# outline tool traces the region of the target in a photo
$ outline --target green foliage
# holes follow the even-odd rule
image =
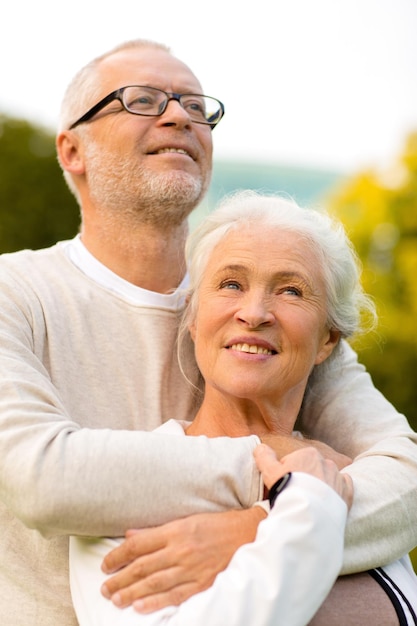
[[[415,571],[417,574],[417,548],[416,548],[410,552],[410,557]]]
[[[383,174],[371,171],[362,173],[340,186],[338,190],[329,200],[329,207],[344,223],[363,263],[363,283],[366,291],[374,297],[380,320],[377,334],[362,339],[355,346],[363,362],[371,374],[376,386],[408,419],[412,427],[417,431],[417,173],[417,132],[410,135],[404,147],[403,154]],[[410,554],[414,569],[417,573],[417,547]]]
[[[76,202],[66,185],[56,159],[54,138],[52,134],[27,122],[0,115],[0,252],[8,252],[24,248],[40,248],[48,246],[59,240],[73,237],[77,233],[79,224],[79,212]]]
[[[329,200],[330,209],[343,221],[357,249],[363,264],[363,281],[366,291],[374,297],[380,319],[377,333],[363,339],[355,346],[381,392],[402,412],[406,415],[413,428],[417,430],[417,207],[417,133],[410,135],[404,147],[403,154],[383,173],[370,171],[359,174],[341,186]]]

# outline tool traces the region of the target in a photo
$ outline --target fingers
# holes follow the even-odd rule
[[[137,611],[147,613],[162,608],[168,605],[177,605],[195,593],[202,590],[203,586],[198,586],[195,581],[184,579],[184,572],[182,568],[173,565],[173,567],[161,570],[140,579],[133,583],[118,589],[115,593],[111,594],[109,598],[117,607],[122,608],[133,604]],[[182,582],[178,582],[179,578]]]
[[[351,478],[346,474],[341,474],[338,469],[337,464],[333,460],[324,458],[316,448],[312,447],[304,448],[288,454],[278,461],[273,450],[263,443],[255,449],[254,454],[257,465],[262,474],[265,485],[269,488],[280,478],[285,474],[291,472],[302,472],[310,474],[328,484],[346,503],[349,509],[352,504],[353,496],[353,484]]]
[[[309,441],[310,445],[316,448],[324,457],[334,461],[336,464],[339,470],[344,468],[352,463],[352,459],[344,454],[338,452],[334,449],[326,444],[322,442],[314,440]]]
[[[257,466],[262,475],[264,483],[268,489],[282,476],[286,473],[276,456],[274,451],[268,446],[264,444],[260,444],[254,451],[254,455]]]
[[[140,613],[150,613],[168,606],[177,606],[192,596],[202,591],[203,589],[191,583],[177,586],[166,592],[158,593],[133,601],[132,605],[135,610]]]
[[[114,604],[120,607],[129,605],[133,599],[149,593],[153,593],[157,584],[168,584],[168,589],[170,588],[169,581],[156,580],[152,577],[158,570],[158,553],[147,555],[135,559],[129,564],[124,567],[102,585],[101,592],[105,597],[112,600]],[[164,569],[165,579],[169,578],[165,573],[170,570]],[[171,567],[167,562],[165,568]],[[166,553],[163,557],[167,558]]]
[[[343,492],[342,496],[346,503],[349,509],[351,508],[353,501],[354,490],[353,483],[351,476],[347,474],[341,474],[344,481]]]
[[[244,510],[195,515],[168,523],[164,526],[129,534],[129,538],[106,559],[107,566],[121,563],[131,560],[128,564],[107,580],[102,588],[103,595],[119,607],[124,607],[134,603],[137,610],[141,612],[149,612],[166,606],[179,604],[192,595],[211,586],[218,573],[226,568],[235,551],[243,544],[254,541],[259,523],[265,516],[265,512],[259,506]]]
[[[155,552],[161,549],[165,546],[166,542],[163,532],[159,529],[146,529],[141,531],[133,530],[128,533],[125,541],[119,546],[109,552],[103,560],[102,567],[103,572],[107,574],[111,574],[124,567],[139,557]]]
[[[309,445],[304,439],[292,436],[285,435],[287,436],[272,434],[268,434],[260,436],[262,443],[267,445],[273,449],[279,459],[288,454],[297,450],[302,449],[309,446]]]
[[[317,448],[324,458],[332,459],[340,469],[352,463],[352,459],[349,457],[337,451],[330,446],[322,442],[316,440],[301,438],[293,436],[286,436],[274,434],[266,434],[261,437],[262,443],[267,445],[272,448],[280,459],[289,454],[295,451],[306,448],[313,447]]]

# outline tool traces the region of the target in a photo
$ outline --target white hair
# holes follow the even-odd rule
[[[89,108],[95,104],[95,100],[100,98],[100,82],[98,68],[102,62],[109,57],[126,50],[148,48],[164,51],[171,54],[170,48],[163,44],[151,40],[141,39],[136,39],[122,43],[94,59],[78,71],[69,84],[65,92],[61,105],[59,128],[61,130],[68,129],[75,120],[85,113]]]
[[[338,331],[342,337],[350,337],[364,329],[364,320],[373,325],[376,319],[375,307],[372,300],[364,292],[360,282],[361,266],[359,259],[341,223],[335,221],[323,211],[299,207],[294,201],[278,196],[260,194],[254,191],[240,191],[225,197],[218,206],[189,236],[186,246],[186,257],[190,278],[187,311],[184,320],[185,327],[194,319],[197,307],[199,286],[212,251],[227,233],[254,223],[261,223],[265,230],[266,237],[274,228],[299,234],[313,249],[319,261],[325,284],[326,296],[327,325],[329,329]]]

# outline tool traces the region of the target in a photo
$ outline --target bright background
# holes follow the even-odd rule
[[[63,91],[75,72],[92,58],[125,40],[140,37],[154,39],[170,45],[176,55],[190,65],[201,81],[206,93],[217,97],[225,103],[227,114],[215,132],[216,156],[336,169],[349,172],[386,163],[398,152],[408,132],[417,126],[417,0],[233,0],[213,0],[208,3],[186,0],[72,0],[64,3],[56,0],[24,0],[4,3],[1,13],[0,60],[0,112],[21,117],[54,129]]]

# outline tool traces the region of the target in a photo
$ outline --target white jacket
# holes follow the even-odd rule
[[[80,626],[255,626],[303,626],[311,620],[330,590],[339,572],[342,560],[344,531],[347,509],[343,500],[323,482],[307,474],[293,473],[289,484],[279,495],[268,517],[260,523],[255,542],[242,546],[235,554],[226,570],[218,575],[212,587],[192,597],[177,607],[169,607],[148,615],[140,615],[131,607],[119,609],[101,595],[99,589],[106,578],[100,569],[101,562],[107,552],[118,543],[114,540],[70,538],[70,576],[73,601]]]

